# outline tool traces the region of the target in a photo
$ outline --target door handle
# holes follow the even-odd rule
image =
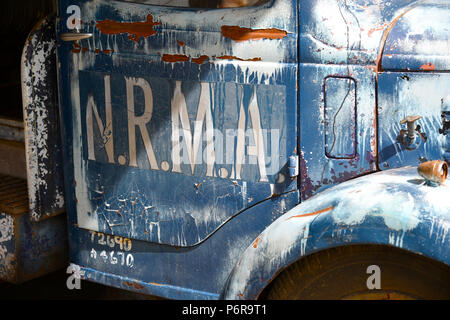
[[[92,33],[84,33],[70,32],[68,33],[62,33],[61,36],[61,40],[66,41],[77,41],[79,40],[91,38],[93,35]]]

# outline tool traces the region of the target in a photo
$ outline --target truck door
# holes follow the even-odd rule
[[[173,6],[155,5],[156,1],[106,1],[60,0],[59,4],[58,43],[60,100],[65,148],[68,209],[71,220],[80,228],[157,243],[178,246],[192,246],[205,239],[234,216],[254,205],[273,196],[297,190],[297,177],[289,175],[288,157],[297,153],[297,1],[277,0],[253,7],[219,9],[191,8],[182,1],[175,1]]]

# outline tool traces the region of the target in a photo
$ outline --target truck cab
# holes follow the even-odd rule
[[[82,279],[126,290],[173,299],[342,298],[449,297],[449,240],[447,236],[450,209],[448,180],[449,144],[449,36],[450,6],[444,1],[305,1],[281,0],[204,3],[200,1],[147,1],[59,0],[56,21],[57,83],[63,171],[71,266]],[[383,287],[371,288],[366,283],[368,267],[377,265],[386,276]]]

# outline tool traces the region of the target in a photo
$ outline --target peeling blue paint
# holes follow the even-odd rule
[[[445,2],[422,4],[411,0],[317,1],[274,0],[257,7],[200,10],[101,0],[72,2],[60,0],[58,33],[68,32],[66,7],[75,3],[81,9],[82,31],[93,36],[75,43],[59,42],[61,113],[65,146],[65,178],[70,227],[71,261],[80,266],[90,280],[134,291],[174,298],[213,299],[221,297],[235,299],[238,293],[253,299],[280,268],[314,251],[350,243],[373,243],[397,246],[448,263],[448,204],[435,200],[448,198],[448,186],[426,189],[413,169],[386,170],[444,157],[442,110],[443,87],[448,83],[446,73],[428,72],[429,64],[413,73],[402,70],[408,67],[404,59],[385,70],[391,42],[405,34],[405,23],[417,12],[440,12],[444,17],[448,6]],[[402,148],[396,138],[402,129],[399,123],[405,116],[422,115],[417,131],[422,143],[412,151]],[[298,175],[289,173],[296,170],[288,160],[298,156]],[[425,88],[429,88],[433,99],[418,97]],[[437,41],[447,41],[437,25]],[[416,42],[425,39],[416,33],[411,39]],[[232,148],[221,145],[220,141],[232,141]],[[224,27],[235,34],[224,34]]]

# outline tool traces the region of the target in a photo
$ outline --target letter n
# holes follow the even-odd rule
[[[106,151],[109,163],[114,163],[113,125],[112,116],[111,98],[110,81],[110,76],[106,75],[104,78],[105,90],[105,108],[106,120],[104,124],[99,115],[98,110],[92,95],[89,94],[86,112],[87,139],[88,141],[88,160],[96,160],[95,156],[94,143],[93,114],[94,116],[102,139],[102,143]]]

